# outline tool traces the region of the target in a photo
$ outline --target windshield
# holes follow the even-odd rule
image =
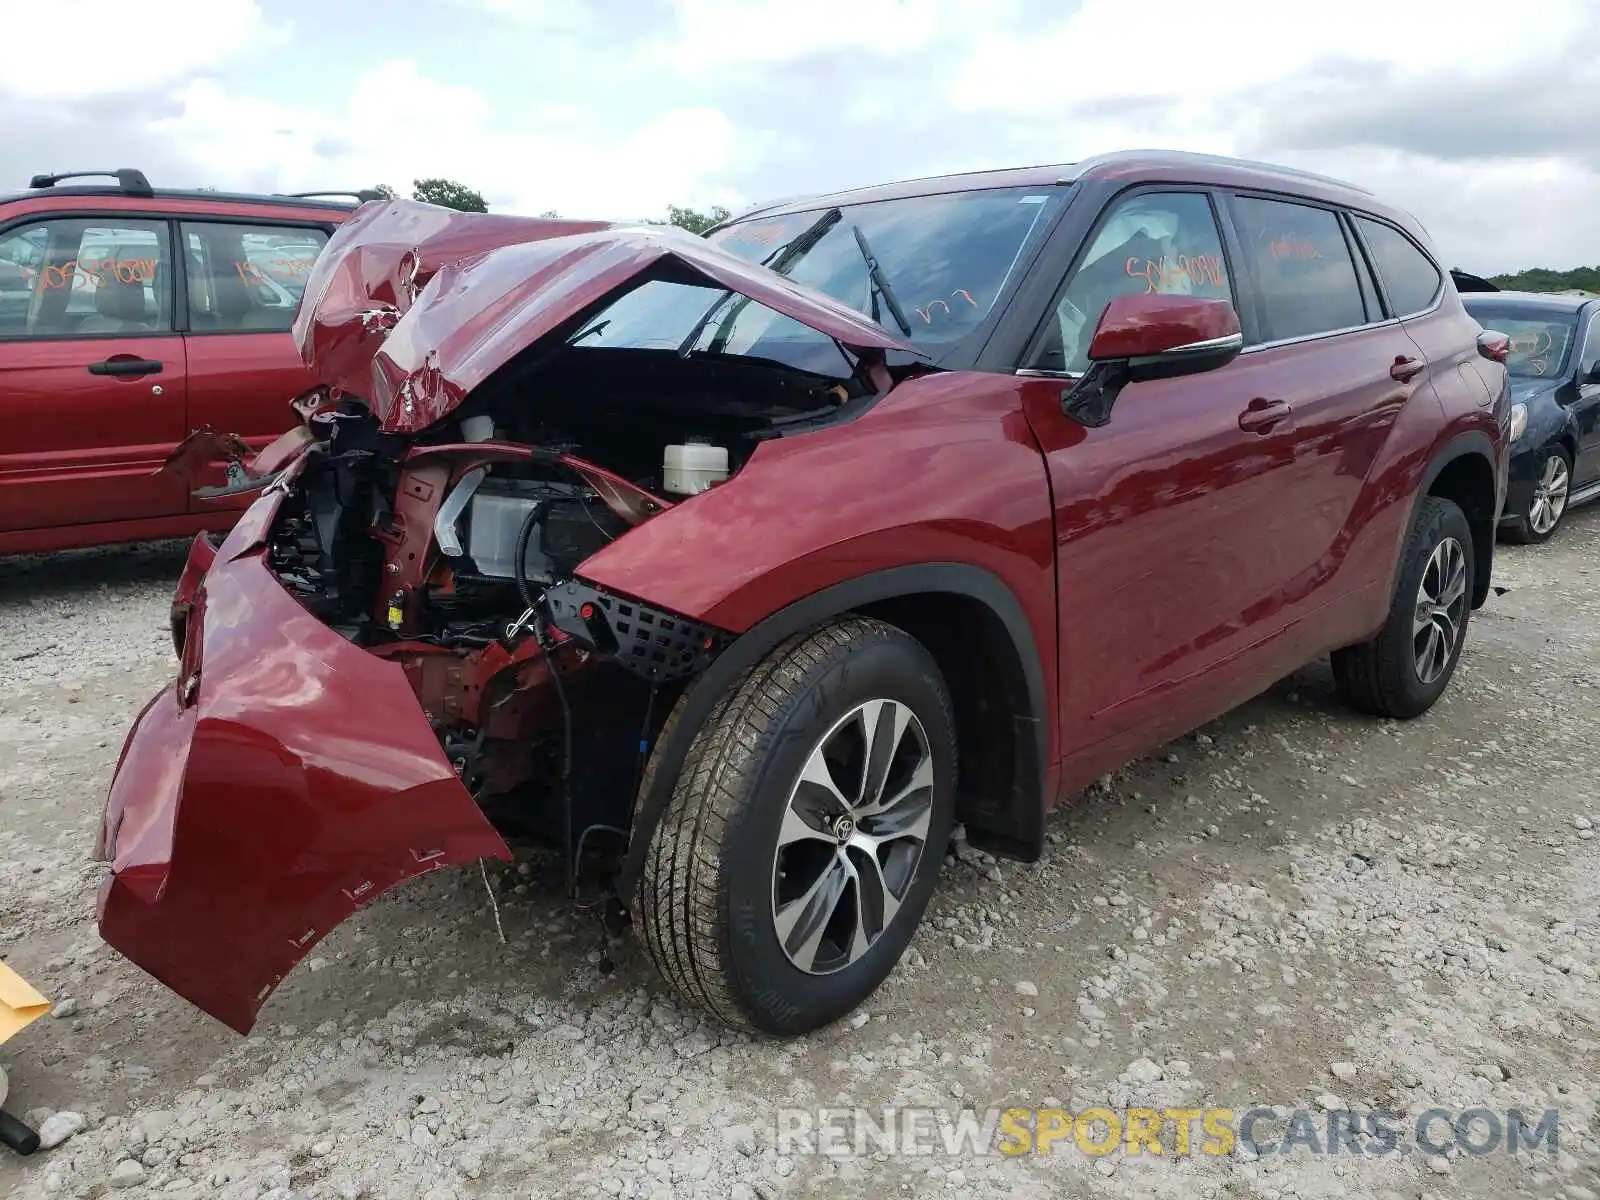
[[[1064,201],[1066,189],[1004,188],[900,199],[750,219],[713,232],[709,240],[738,257],[765,264],[876,319],[897,336],[909,327],[907,339],[936,357],[983,324]],[[617,299],[571,340],[598,347],[690,349],[770,358],[805,369],[836,374],[845,366],[841,353],[829,338],[771,310],[718,289],[653,280]]]
[[[1545,378],[1558,376],[1564,373],[1576,330],[1576,314],[1551,310],[1468,303],[1468,312],[1485,328],[1502,332],[1510,338],[1511,346],[1506,366],[1513,378]]]

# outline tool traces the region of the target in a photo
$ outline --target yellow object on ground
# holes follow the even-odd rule
[[[0,1045],[50,1010],[50,1003],[30,985],[2,962],[0,962]]]

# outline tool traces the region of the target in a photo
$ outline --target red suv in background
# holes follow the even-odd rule
[[[682,232],[454,213],[401,200],[363,206],[316,261],[293,332],[319,388],[297,402],[306,422],[246,469],[262,495],[223,543],[196,537],[174,601],[176,672],[138,717],[119,760],[96,853],[112,864],[99,904],[104,939],[204,1010],[245,1031],[276,984],[333,926],[397,882],[439,868],[510,855],[510,838],[553,842],[573,890],[631,914],[646,950],[679,993],[744,1029],[798,1034],[841,1016],[873,992],[911,941],[957,820],[975,845],[1024,860],[1040,855],[1046,811],[1103,772],[1203,723],[1323,654],[1352,705],[1387,717],[1417,717],[1443,694],[1488,584],[1507,467],[1507,339],[1473,322],[1415,220],[1360,189],[1294,171],[1192,155],[1128,153],[1068,165],[915,181],[770,206],[697,238]]]
[[[335,227],[375,192],[284,197],[154,189],[138,170],[34,176],[28,192],[0,198],[0,554],[176,536],[231,526],[244,499],[197,499],[187,478],[161,468],[190,432],[207,425],[240,433],[250,445],[268,442],[291,422],[286,402],[312,384],[287,331],[312,264]],[[59,184],[102,175],[116,180],[110,185]],[[215,468],[199,482],[219,485],[225,476]]]

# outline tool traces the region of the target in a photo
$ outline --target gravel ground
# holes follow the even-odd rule
[[[1434,714],[1410,725],[1364,720],[1338,707],[1326,667],[1311,668],[1209,727],[1108,778],[1052,821],[1046,858],[1025,868],[967,853],[952,861],[909,958],[856,1019],[792,1043],[753,1041],[707,1025],[666,996],[631,943],[602,975],[597,925],[565,913],[555,889],[527,870],[500,878],[507,945],[500,943],[477,871],[442,872],[391,893],[333,933],[270,1000],[256,1034],[241,1039],[192,1009],[100,944],[92,904],[102,868],[88,857],[113,759],[134,711],[172,672],[164,612],[183,548],[166,546],[0,561],[0,955],[58,1002],[57,1011],[0,1049],[12,1078],[12,1104],[68,1139],[26,1160],[0,1153],[0,1195],[344,1197],[732,1196],[1408,1197],[1600,1196],[1600,813],[1596,710],[1600,511],[1588,510],[1546,547],[1501,549],[1494,598],[1474,619],[1462,671]],[[1560,1109],[1559,1152],[1471,1154],[1084,1155],[1067,1142],[1053,1154],[827,1157],[779,1152],[776,1106],[1113,1105],[1424,1109]]]

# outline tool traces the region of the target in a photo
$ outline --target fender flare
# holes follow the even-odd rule
[[[1488,554],[1492,556],[1498,523],[1504,498],[1497,471],[1494,443],[1484,431],[1473,429],[1456,434],[1433,454],[1423,472],[1411,504],[1410,516],[1401,535],[1401,546],[1413,525],[1420,504],[1442,472],[1452,463],[1466,457],[1479,457],[1488,468],[1495,487],[1488,537]],[[1482,583],[1475,581],[1472,608],[1480,608],[1487,596],[1490,563],[1485,563],[1480,575]],[[1399,572],[1399,547],[1397,545],[1394,566],[1391,573],[1391,595]]]
[[[776,646],[794,634],[872,604],[927,593],[955,594],[978,602],[994,614],[1009,637],[1020,663],[1029,712],[1013,714],[1016,726],[1027,726],[1029,761],[1020,762],[1010,801],[1035,848],[1042,842],[1048,772],[1048,733],[1044,665],[1020,602],[1003,580],[984,568],[957,562],[934,562],[890,568],[847,580],[810,594],[774,612],[744,632],[695,679],[677,702],[683,706],[670,733],[651,752],[662,757],[651,775],[651,788],[638,796],[630,826],[628,846],[616,879],[617,894],[624,904],[631,904],[649,847],[693,741],[723,693]]]
[[[1493,473],[1495,462],[1494,446],[1487,434],[1477,429],[1458,433],[1435,452],[1424,471],[1412,510],[1449,463],[1474,452],[1484,460]]]

